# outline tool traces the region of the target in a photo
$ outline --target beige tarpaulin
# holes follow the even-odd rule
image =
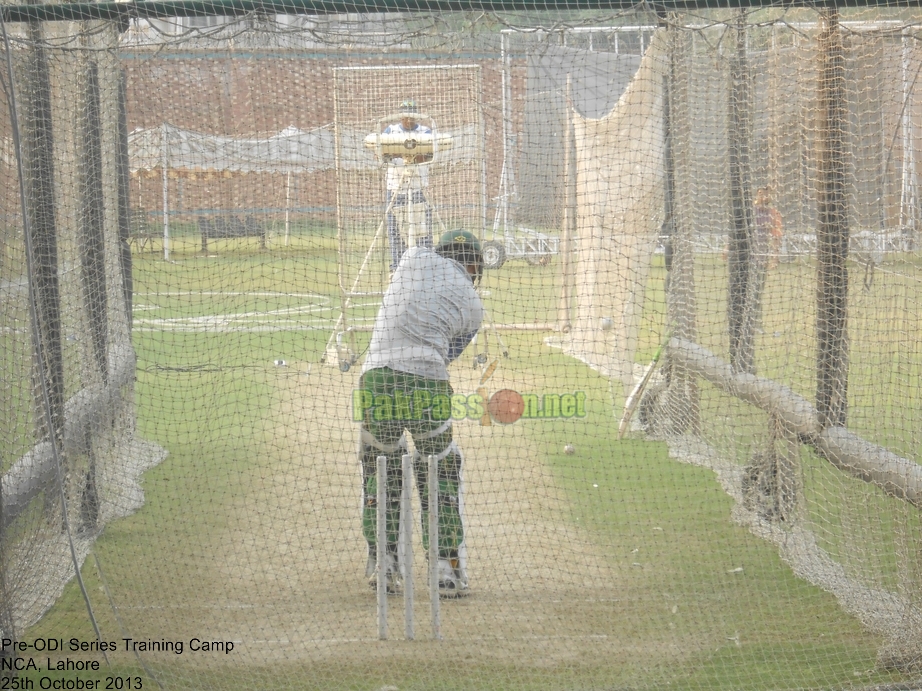
[[[587,119],[577,114],[573,115],[576,173],[577,239],[573,257],[577,308],[572,331],[562,344],[565,352],[586,362],[604,374],[621,380],[628,392],[633,383],[633,363],[645,289],[656,238],[664,221],[664,134],[663,115],[664,35],[657,31],[643,58],[638,71],[612,111],[601,119]]]

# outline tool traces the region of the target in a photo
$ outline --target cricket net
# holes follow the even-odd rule
[[[84,4],[4,6],[0,157],[0,676],[25,688],[68,688],[97,679],[111,688],[754,689],[902,688],[917,683],[922,645],[922,575],[919,570],[922,329],[918,173],[922,15],[905,5],[835,10],[782,6],[653,13],[650,8],[378,12],[334,15],[297,1],[250,14],[233,4],[136,4],[116,19]],[[361,419],[390,420],[395,401],[364,398],[357,384],[383,294],[403,250],[459,227],[473,232],[484,246],[483,327],[450,369],[453,393],[446,406],[464,462],[457,502],[463,521],[468,596],[441,600],[429,586],[419,477],[404,484],[400,596],[386,596],[369,570],[363,504],[371,498],[356,452]],[[663,345],[650,380],[641,377]]]
[[[917,207],[914,189],[917,172],[912,140],[919,113],[912,82],[920,56],[903,24],[822,14],[812,22],[750,28],[743,17],[725,29],[715,55],[702,34],[678,34],[671,52],[671,85],[667,171],[672,218],[662,237],[670,272],[666,303],[667,362],[662,378],[641,403],[639,423],[651,434],[668,439],[676,457],[712,468],[735,501],[735,520],[772,542],[797,574],[833,593],[842,606],[884,637],[878,662],[903,665],[914,658],[920,635],[916,569],[911,555],[918,529],[918,406],[910,405],[897,417],[882,412],[906,393],[896,372],[916,366],[915,345],[903,351],[903,330],[918,322],[918,313],[901,307],[916,281]],[[727,115],[721,127],[708,127],[715,109]],[[854,539],[874,533],[878,536],[859,549]]]

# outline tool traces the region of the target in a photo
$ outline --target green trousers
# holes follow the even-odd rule
[[[359,387],[373,404],[365,410],[361,428],[359,449],[363,474],[363,533],[371,551],[376,550],[377,476],[377,457],[383,455],[387,458],[386,517],[387,550],[396,554],[402,484],[402,455],[408,452],[406,432],[412,436],[416,450],[413,461],[413,472],[420,500],[423,546],[428,550],[428,513],[429,509],[428,460],[430,454],[438,459],[438,546],[440,558],[455,559],[464,538],[460,503],[462,455],[453,440],[450,416],[446,415],[443,403],[453,393],[448,381],[428,379],[388,368],[377,368],[362,374]]]

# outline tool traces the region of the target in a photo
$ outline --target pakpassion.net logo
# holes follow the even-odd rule
[[[567,393],[521,394],[510,389],[503,389],[486,398],[480,394],[433,394],[425,390],[417,390],[410,393],[397,391],[392,394],[377,394],[367,389],[355,389],[352,395],[352,417],[354,422],[361,422],[368,416],[373,421],[407,421],[428,419],[437,420],[480,420],[487,412],[494,421],[503,424],[510,424],[520,419],[561,419],[586,417],[586,393],[582,391]]]

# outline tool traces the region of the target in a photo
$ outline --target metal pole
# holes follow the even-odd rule
[[[162,194],[163,216],[163,245],[164,259],[168,261],[170,258],[169,235],[169,212],[168,189],[168,166],[169,162],[168,151],[168,146],[167,123],[162,123],[162,158],[161,162],[162,172]]]
[[[509,84],[511,80],[509,60],[507,50],[507,33],[501,33],[501,63],[502,67],[501,78],[502,141],[502,166],[498,201],[500,208],[495,215],[496,219],[502,218],[503,235],[505,238],[506,230],[509,193],[506,172],[508,163],[510,103],[510,97],[508,93]],[[497,223],[494,221],[492,241],[496,239]]]
[[[563,168],[564,206],[562,217],[562,229],[560,246],[561,262],[561,292],[559,297],[557,326],[560,332],[567,333],[571,330],[571,295],[570,290],[571,280],[571,242],[576,221],[576,193],[574,181],[575,176],[574,163],[575,155],[571,76],[568,72],[566,80],[564,129],[563,134],[563,149],[564,153]]]
[[[290,208],[291,186],[291,173],[290,170],[287,174],[286,185],[286,196],[285,219],[285,246],[289,246],[290,230]]]
[[[909,81],[912,39],[904,30],[901,37],[901,69],[903,100],[903,107],[901,121],[903,155],[902,159],[900,219],[902,250],[910,250],[915,246],[917,227],[916,177],[914,155],[912,111],[912,91]]]
[[[300,14],[319,15],[367,13],[369,5],[363,0],[143,0],[136,2],[124,2],[117,0],[105,2],[44,3],[33,5],[11,5],[0,8],[0,16],[5,22],[119,20],[184,17]],[[376,0],[375,9],[379,13],[400,12],[434,13],[449,12],[526,12],[559,11],[564,6],[557,0],[426,0]],[[685,11],[689,9],[717,9],[762,7],[762,0],[663,0],[657,5],[664,11]],[[825,7],[883,7],[892,5],[892,0],[791,0],[785,7],[807,7],[813,9]],[[636,0],[568,0],[565,6],[571,12],[591,10],[631,10],[636,8]],[[902,0],[901,6],[907,8],[922,6],[922,0]]]
[[[387,533],[386,526],[387,494],[386,490],[387,478],[387,456],[381,455],[376,458],[377,465],[376,480],[377,484],[376,537],[377,589],[378,638],[385,641],[388,637],[387,616],[387,585],[386,581],[387,571]]]
[[[483,98],[482,72],[479,69],[476,73],[478,100],[477,125],[479,129],[479,139],[481,160],[480,163],[481,187],[480,233],[477,234],[482,238],[487,226],[488,204],[487,173],[486,137],[482,98]]]

